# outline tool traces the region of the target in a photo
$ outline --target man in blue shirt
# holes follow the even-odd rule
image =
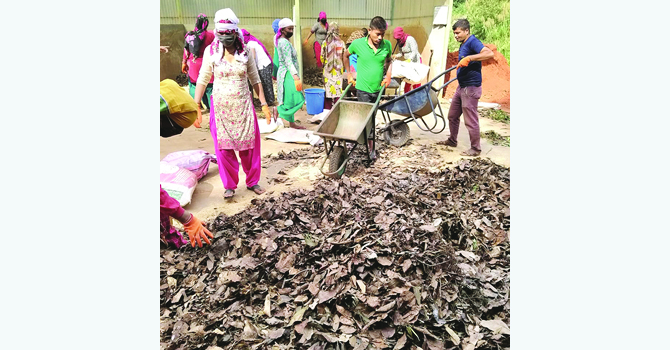
[[[479,156],[481,152],[480,140],[479,117],[477,109],[479,99],[482,93],[481,85],[482,81],[481,69],[482,65],[481,61],[493,58],[493,52],[482,44],[475,36],[470,34],[470,25],[467,19],[458,19],[452,28],[456,40],[461,43],[459,50],[459,61],[457,71],[457,78],[459,85],[453,96],[448,115],[450,135],[445,144],[456,148],[460,121],[460,115],[463,114],[466,127],[468,129],[471,147],[460,154],[466,156]]]

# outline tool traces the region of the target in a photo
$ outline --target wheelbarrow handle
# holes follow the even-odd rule
[[[457,78],[452,79],[447,82],[440,87],[435,89],[432,85],[436,80],[444,75],[457,68],[459,66],[454,66],[444,71],[435,77],[429,82],[427,83],[431,86],[429,87],[436,92],[440,91],[453,81],[457,79]]]

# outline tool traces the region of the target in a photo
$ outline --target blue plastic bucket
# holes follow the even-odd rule
[[[310,88],[305,90],[305,96],[307,109],[307,113],[311,115],[315,115],[323,112],[324,107],[325,95],[325,90],[317,88]]]

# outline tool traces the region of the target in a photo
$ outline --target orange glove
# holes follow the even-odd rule
[[[356,86],[356,82],[351,73],[349,73],[347,78],[348,84],[353,85],[354,87]]]
[[[188,234],[192,247],[195,247],[195,243],[198,242],[198,246],[202,248],[202,243],[201,239],[205,241],[207,244],[211,244],[210,240],[206,237],[214,238],[211,232],[205,228],[203,223],[199,219],[192,215],[190,220],[186,223],[183,224],[185,229]]]
[[[294,81],[295,87],[297,91],[302,91],[303,87],[302,83],[300,79],[297,79],[293,78],[295,79]]]
[[[305,42],[304,40],[303,45],[307,45],[308,44],[308,40],[310,39],[305,39]]]
[[[471,61],[470,57],[468,56],[465,57],[459,61],[458,66],[458,68],[465,67],[467,67]]]
[[[391,81],[391,79],[390,77],[386,77],[382,80],[381,85],[382,87],[387,88],[389,85]]]
[[[188,74],[188,69],[187,65],[185,61],[182,61],[181,68],[182,73],[187,74]]]
[[[271,120],[271,114],[268,106],[267,105],[263,105],[265,106],[262,106],[262,110],[265,115],[267,124],[270,124]]]
[[[197,103],[197,117],[193,124],[193,126],[197,128],[201,128],[202,117],[202,113],[200,107],[200,103]]]

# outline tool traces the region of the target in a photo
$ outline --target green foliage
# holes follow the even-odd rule
[[[452,25],[457,20],[461,18],[467,18],[470,23],[472,33],[482,42],[488,44],[495,44],[499,52],[510,62],[510,0],[455,0],[452,18]],[[449,52],[457,51],[460,45],[452,36],[449,42]]]
[[[510,123],[510,114],[500,109],[486,109],[481,111],[480,112],[480,117],[484,117],[508,124]]]

